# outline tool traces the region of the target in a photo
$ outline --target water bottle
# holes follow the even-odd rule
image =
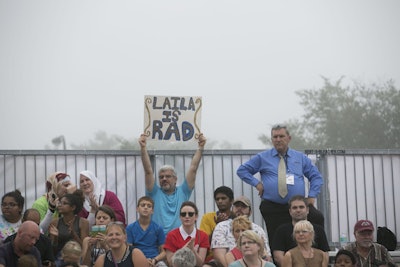
[[[347,245],[348,242],[347,235],[346,233],[341,233],[340,238],[340,247],[342,248],[346,245]]]

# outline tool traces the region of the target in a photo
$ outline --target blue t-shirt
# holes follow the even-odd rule
[[[161,226],[152,221],[146,230],[142,229],[138,221],[128,225],[126,229],[127,235],[127,242],[133,246],[133,247],[138,248],[142,251],[147,258],[152,258],[156,257],[159,253],[159,247],[165,243],[165,235]]]
[[[150,192],[146,190],[146,195],[150,197],[154,200],[154,212],[151,219],[159,225],[162,226],[165,234],[181,225],[180,216],[179,216],[181,204],[185,201],[188,201],[192,193],[193,189],[189,189],[186,179],[185,179],[181,186],[177,186],[175,192],[171,194],[164,193],[162,189],[155,183],[152,191]]]
[[[264,189],[262,198],[280,204],[287,204],[292,197],[296,195],[300,195],[305,196],[305,185],[304,176],[310,181],[310,187],[308,197],[316,198],[319,193],[324,180],[317,168],[305,154],[292,149],[288,149],[285,159],[287,171],[286,169],[287,177],[291,177],[291,182],[287,184],[288,192],[287,196],[283,198],[279,195],[278,188],[278,169],[280,158],[279,154],[275,148],[273,148],[257,154],[248,161],[242,164],[237,171],[237,175],[245,182],[255,187],[260,181],[252,175],[260,173]]]

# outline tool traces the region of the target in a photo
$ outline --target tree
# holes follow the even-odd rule
[[[395,88],[393,80],[382,84],[372,84],[368,86],[356,82],[352,87],[342,87],[342,78],[335,83],[331,83],[327,78],[324,78],[324,85],[321,89],[313,90],[301,90],[296,92],[305,111],[302,119],[292,120],[287,123],[288,127],[291,131],[292,139],[291,147],[299,149],[309,148],[312,149],[321,148],[344,149],[394,149],[400,147],[400,91]],[[270,140],[264,136],[260,136],[259,140]]]

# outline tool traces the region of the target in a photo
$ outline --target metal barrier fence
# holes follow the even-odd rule
[[[332,247],[338,244],[340,233],[345,233],[353,241],[352,228],[357,219],[367,218],[373,221],[377,227],[385,225],[397,233],[399,240],[400,228],[400,205],[394,205],[399,202],[400,195],[395,193],[395,189],[400,187],[400,151],[366,151],[343,151],[338,154],[327,150],[309,152],[314,159],[324,178],[325,183],[317,202],[319,208],[325,216],[325,228]],[[0,150],[0,175],[0,195],[18,188],[25,197],[25,208],[31,207],[32,203],[45,192],[45,179],[54,171],[64,171],[70,174],[74,182],[78,185],[79,173],[83,170],[92,170],[104,184],[107,189],[116,193],[122,202],[129,223],[136,220],[136,200],[145,194],[144,175],[139,151],[85,151],[63,150],[36,151],[32,150],[20,151]],[[199,219],[206,212],[215,210],[213,192],[216,187],[223,185],[231,187],[236,196],[245,195],[251,199],[253,204],[253,211],[252,218],[254,222],[265,227],[263,220],[258,208],[260,200],[255,189],[244,183],[237,177],[236,170],[239,165],[261,150],[205,150],[197,175],[195,189],[191,197],[199,209]],[[178,176],[178,184],[181,183],[190,164],[194,151],[168,150],[149,151],[154,170],[158,170],[162,165],[167,164],[175,166]]]

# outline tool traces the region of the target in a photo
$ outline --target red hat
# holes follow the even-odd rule
[[[364,231],[368,230],[370,231],[374,231],[374,227],[372,222],[368,220],[360,220],[355,224],[354,228],[354,232]]]

